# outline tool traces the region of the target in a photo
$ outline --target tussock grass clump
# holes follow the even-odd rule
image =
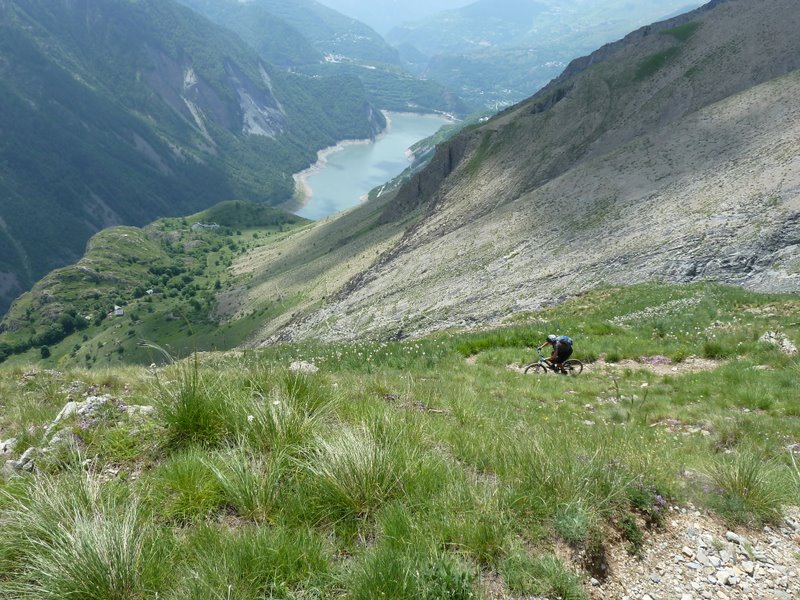
[[[607,515],[626,500],[626,491],[635,478],[620,460],[620,451],[624,452],[623,443],[610,436],[603,442],[588,436],[576,443],[571,431],[555,429],[541,432],[524,443],[517,443],[508,468],[513,481],[509,490],[511,504],[517,512],[538,518],[552,518],[566,507],[582,506],[602,515]]]
[[[766,523],[776,523],[780,520],[782,505],[790,500],[791,490],[780,484],[777,465],[745,450],[718,458],[711,466],[709,475],[719,491],[708,499],[712,507],[733,524],[759,525]]]
[[[237,444],[243,439],[255,449],[264,451],[301,446],[312,437],[318,426],[328,415],[333,402],[321,377],[276,370],[253,371],[236,369],[226,370],[213,370],[196,364],[189,366],[179,366],[175,381],[159,383],[157,406],[167,427],[167,447],[172,448],[184,448],[195,445],[213,448]]]
[[[555,555],[545,554],[538,556],[531,556],[519,547],[502,562],[500,570],[509,588],[514,594],[533,595],[544,597],[555,597],[564,600],[585,600],[587,596],[580,584],[580,578],[566,567]]]
[[[7,598],[58,599],[72,597],[90,600],[134,600],[150,598],[160,589],[167,575],[167,565],[172,549],[172,539],[154,526],[136,498],[121,499],[111,494],[105,494],[91,473],[72,472],[58,477],[40,476],[30,482],[23,497],[14,500],[14,510],[6,511],[0,531],[0,560],[5,574],[14,574],[11,579],[0,578],[0,595]]]
[[[319,439],[314,447],[307,451],[302,460],[302,469],[305,475],[306,501],[318,520],[332,522],[369,518],[382,506],[391,500],[405,493],[409,480],[421,464],[418,448],[410,443],[403,428],[390,428],[347,427],[332,436]]]
[[[312,531],[305,529],[270,528],[247,526],[235,531],[222,527],[205,525],[194,531],[184,544],[185,560],[180,581],[172,598],[196,600],[226,600],[233,598],[244,600],[256,600],[267,598],[296,597],[290,592],[301,588],[311,597],[329,597],[319,591],[329,584],[329,560],[324,540]]]
[[[236,511],[239,516],[259,522],[268,521],[274,513],[278,502],[281,479],[286,467],[286,460],[284,456],[274,454],[267,457],[258,456],[243,448],[239,447],[222,453],[214,460],[207,460],[206,464],[216,478],[219,486],[222,501]]]
[[[791,498],[800,498],[800,465],[797,460],[794,454],[790,452],[791,467],[790,472],[790,476],[793,489],[791,493]]]
[[[154,502],[154,512],[165,520],[180,524],[185,524],[200,521],[221,507],[225,500],[224,488],[211,465],[207,454],[195,447],[173,455],[155,470],[150,480],[151,495]]]
[[[227,402],[230,389],[220,375],[200,369],[196,363],[191,366],[179,366],[176,380],[159,382],[156,400],[159,411],[167,429],[167,445],[173,448],[184,448],[197,444],[209,447],[222,445],[231,432],[231,413],[236,407]]]
[[[469,513],[462,513],[457,517],[465,519],[457,523],[452,517],[442,520],[443,534],[446,546],[472,558],[481,564],[487,566],[496,566],[505,553],[508,540],[511,534],[511,528],[507,516],[498,510],[492,510],[487,508],[486,512],[480,511]]]
[[[331,412],[332,401],[327,396],[320,383],[310,382],[304,375],[296,378],[289,374],[284,381],[289,385],[257,389],[245,406],[247,414],[240,426],[240,434],[252,448],[262,451],[284,450],[295,454],[311,441]]]
[[[478,598],[473,586],[475,574],[448,554],[436,553],[426,554],[407,549],[403,551],[386,547],[380,547],[369,554],[350,582],[353,600],[373,600],[377,598],[390,598],[394,600],[470,600]]]

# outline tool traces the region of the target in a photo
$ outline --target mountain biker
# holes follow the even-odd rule
[[[555,370],[566,375],[566,371],[563,367],[563,363],[572,355],[573,349],[573,342],[571,338],[565,335],[557,336],[554,333],[547,336],[546,341],[537,348],[539,350],[548,345],[552,346],[553,350],[551,355],[550,360],[553,365]]]

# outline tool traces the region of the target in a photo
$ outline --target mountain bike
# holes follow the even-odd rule
[[[536,348],[539,358],[536,362],[529,364],[524,367],[524,373],[544,374],[550,371],[575,376],[581,373],[583,369],[583,364],[580,360],[574,359],[567,359],[562,364],[564,372],[557,369],[550,359],[543,355],[540,347]]]

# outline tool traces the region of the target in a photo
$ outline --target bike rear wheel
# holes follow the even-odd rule
[[[541,363],[538,362],[527,365],[524,370],[524,374],[536,374],[538,375],[545,374],[547,371],[546,367]]]
[[[578,375],[582,372],[583,368],[583,364],[580,360],[574,359],[569,359],[563,362],[563,366],[564,370],[570,375],[574,376]]]

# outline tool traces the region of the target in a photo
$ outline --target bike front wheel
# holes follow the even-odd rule
[[[574,359],[569,359],[563,362],[563,368],[568,374],[573,376],[578,375],[582,372],[583,368],[583,364],[580,360]]]
[[[539,375],[547,373],[547,369],[542,363],[536,362],[538,363],[533,363],[526,366],[524,370],[524,374],[535,374]]]

